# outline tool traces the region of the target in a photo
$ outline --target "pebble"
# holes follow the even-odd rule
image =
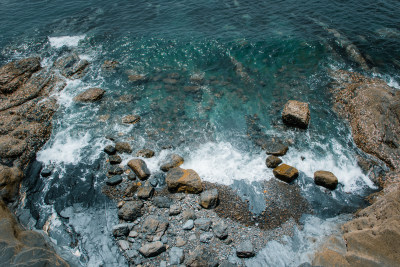
[[[169,252],[170,260],[170,264],[173,265],[177,265],[183,262],[184,257],[184,253],[183,249],[176,247],[172,247]]]
[[[211,225],[211,223],[212,223],[210,219],[206,218],[199,218],[195,220],[194,223],[197,228],[204,231],[208,231],[210,229]]]
[[[213,234],[210,232],[204,232],[206,233],[202,233],[200,236],[200,242],[206,243],[210,242],[213,237]]]
[[[192,230],[194,226],[194,222],[193,220],[189,220],[181,227],[185,230]]]
[[[175,244],[177,247],[181,247],[185,245],[186,245],[187,242],[181,237],[180,236],[176,238],[176,240]]]
[[[177,205],[171,205],[169,210],[169,214],[170,216],[174,216],[180,214],[182,209],[181,206]]]

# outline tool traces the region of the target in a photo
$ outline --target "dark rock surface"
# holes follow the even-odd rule
[[[130,144],[127,142],[116,142],[115,144],[115,148],[118,153],[128,153],[128,154],[132,153],[132,149]]]
[[[108,154],[109,155],[114,155],[116,152],[116,150],[114,146],[112,145],[108,145],[104,148],[104,152]]]
[[[143,204],[141,201],[129,201],[125,203],[124,204],[119,210],[118,213],[118,217],[121,219],[128,221],[132,221],[142,216],[142,212]]]
[[[154,193],[154,188],[150,186],[141,186],[137,191],[137,196],[142,199],[147,199],[152,197]]]
[[[110,178],[107,181],[106,179],[106,184],[112,186],[114,186],[120,184],[123,180],[121,176],[117,175],[118,176],[114,176]]]
[[[118,155],[116,154],[114,155],[110,155],[109,158],[109,163],[113,165],[120,164],[122,162],[122,158]]]
[[[267,157],[266,162],[266,166],[269,168],[275,168],[279,166],[282,162],[283,161],[279,158],[275,156],[271,155]]]
[[[314,180],[316,185],[319,185],[327,188],[331,190],[337,189],[336,188],[338,184],[338,180],[336,176],[332,173],[328,171],[316,171],[314,174]]]

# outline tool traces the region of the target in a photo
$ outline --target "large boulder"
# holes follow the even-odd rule
[[[332,173],[328,171],[323,171],[319,170],[321,171],[316,171],[314,174],[314,178],[315,184],[319,185],[329,189],[332,190],[336,189],[336,188],[338,184],[338,180],[336,176]]]
[[[74,97],[74,101],[77,102],[95,102],[100,100],[103,96],[106,91],[100,88],[90,88]]]
[[[160,169],[165,172],[167,172],[171,169],[179,166],[183,164],[184,162],[184,158],[176,154],[171,154],[165,159],[163,164],[161,165]]]
[[[276,167],[273,171],[274,176],[279,179],[288,183],[292,182],[293,180],[297,178],[299,173],[297,169],[293,167],[286,164],[281,164],[280,166]]]
[[[206,209],[210,209],[214,208],[218,205],[219,199],[219,197],[218,190],[214,188],[215,189],[208,190],[201,193],[200,198],[200,206]]]
[[[291,100],[286,103],[286,104],[282,113],[282,119],[284,123],[290,126],[294,126],[300,128],[307,128],[310,120],[310,113],[309,108],[307,103],[301,102],[295,100]]]
[[[124,204],[119,210],[118,213],[118,217],[121,219],[128,221],[133,221],[142,216],[142,212],[143,204],[141,201],[129,201],[125,203]]]
[[[186,170],[178,167],[170,170],[167,175],[166,180],[167,185],[169,190],[173,192],[199,193],[202,192],[203,188],[202,182],[200,178],[197,173],[193,170],[190,169]]]
[[[142,180],[146,180],[150,175],[151,174],[146,164],[143,160],[139,159],[133,159],[128,162],[128,166],[134,171],[138,178]]]

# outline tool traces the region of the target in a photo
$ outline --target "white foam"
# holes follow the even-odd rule
[[[52,37],[48,37],[50,44],[52,47],[59,48],[64,47],[62,46],[74,47],[78,46],[79,42],[85,38],[85,35],[78,35],[74,36],[66,36]]]

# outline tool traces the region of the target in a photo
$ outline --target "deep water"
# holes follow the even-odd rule
[[[146,161],[152,172],[157,174],[159,163],[168,152],[162,147],[170,147],[185,158],[184,168],[193,168],[203,180],[230,185],[239,191],[242,197],[250,200],[252,211],[259,214],[264,208],[263,199],[256,189],[259,183],[273,178],[272,171],[265,167],[266,155],[247,137],[249,116],[258,115],[257,123],[263,133],[292,141],[289,152],[281,159],[301,170],[297,182],[314,213],[303,217],[304,228],[299,228],[294,238],[268,245],[249,265],[294,266],[309,260],[317,245],[309,241],[308,235],[318,238],[338,231],[338,226],[355,210],[365,204],[363,197],[376,188],[357,164],[356,156],[364,154],[354,145],[348,125],[333,112],[329,87],[331,82],[329,71],[339,69],[351,70],[383,78],[393,87],[400,88],[400,18],[396,11],[400,9],[399,1],[297,1],[293,0],[281,1],[121,1],[58,1],[5,1],[0,1],[0,63],[30,56],[41,56],[43,66],[49,66],[61,56],[74,51],[91,63],[89,72],[82,80],[67,80],[67,87],[57,95],[60,106],[54,118],[52,138],[39,153],[24,185],[28,197],[19,212],[22,223],[39,230],[50,220],[50,236],[68,257],[88,266],[122,266],[126,264],[108,232],[117,221],[116,205],[101,193],[106,165],[102,148],[111,142],[105,136],[112,136],[118,140],[131,142],[135,151],[144,147],[155,150],[157,157]],[[286,128],[280,118],[283,105],[290,99],[308,102],[311,110],[311,123],[307,131]],[[313,184],[313,172],[319,169],[331,170],[338,177],[340,184],[338,190],[328,193]],[[102,102],[85,105],[74,103],[71,98],[90,87],[101,87],[107,91]],[[136,113],[142,117],[140,124],[132,126],[122,125],[121,117]],[[101,68],[105,60],[115,60],[121,64],[115,71],[107,72]],[[53,175],[45,181],[37,175],[41,164],[52,169]],[[128,75],[145,74],[150,80],[140,84],[131,82]],[[275,256],[281,261],[271,262],[271,253],[278,250],[283,253]],[[365,58],[367,68],[360,63],[355,55]],[[124,155],[124,164],[133,157]],[[350,44],[354,53],[347,52]],[[195,79],[203,81],[197,85]]]

